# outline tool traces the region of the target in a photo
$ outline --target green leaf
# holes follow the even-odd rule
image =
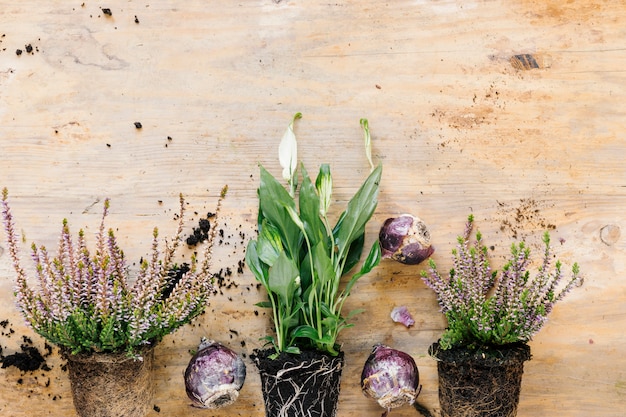
[[[370,272],[374,267],[378,265],[381,259],[381,251],[380,246],[377,240],[372,246],[368,255],[361,268],[350,280],[346,286],[344,290],[344,297],[347,297],[350,293],[352,287],[356,282],[360,278],[364,275]]]
[[[278,229],[272,224],[267,221],[267,219],[263,219],[257,242],[257,248],[258,258],[264,263],[269,266],[272,266],[278,257],[280,252],[284,250]]]
[[[303,179],[299,194],[299,202],[300,218],[304,224],[304,228],[312,248],[320,242],[326,243],[326,229],[320,217],[320,199],[315,188],[303,165],[301,168]]]
[[[304,338],[309,339],[313,341],[318,341],[318,334],[316,329],[308,325],[302,325],[297,327],[292,331],[291,336],[294,338]]]
[[[264,218],[276,227],[281,237],[283,244],[289,255],[292,259],[297,259],[299,253],[301,234],[300,230],[294,222],[288,212],[288,207],[295,212],[295,202],[285,189],[268,171],[261,167],[261,178],[259,190],[259,207],[261,218],[260,229],[263,225],[262,219]]]
[[[294,354],[300,354],[301,352],[301,350],[296,346],[290,346],[283,350],[287,353]]]
[[[362,254],[365,241],[365,236],[364,231],[360,235],[356,236],[354,241],[350,244],[348,252],[346,256],[344,265],[341,272],[341,275],[344,275],[350,271],[355,265],[359,263]]]
[[[328,255],[324,246],[323,242],[319,242],[313,249],[313,264],[317,278],[318,286],[325,287],[329,281],[335,282],[335,274],[332,262]],[[339,282],[338,278],[336,281]]]
[[[371,217],[377,205],[377,199],[380,179],[382,172],[382,164],[374,169],[349,202],[346,209],[342,215],[334,230],[335,239],[338,250],[339,259],[345,259],[352,243],[364,233],[365,226]]]
[[[326,216],[331,203],[332,189],[332,178],[330,170],[330,166],[327,164],[322,164],[319,171],[318,175],[316,179],[315,186],[320,202],[319,213],[322,217]]]
[[[247,246],[245,258],[246,264],[250,269],[253,273],[257,280],[263,284],[266,288],[268,287],[267,276],[267,270],[262,264],[259,258],[257,251],[257,240],[250,240]]]
[[[272,306],[271,302],[267,301],[263,301],[259,302],[254,304],[254,305],[261,308],[272,308]]]
[[[335,316],[335,314],[326,303],[321,303],[320,306],[320,310],[322,314],[324,317]]]
[[[337,317],[333,316],[328,316],[330,317],[325,317],[322,321],[324,328],[328,328],[333,329],[337,327],[340,321]]]
[[[271,291],[276,294],[285,301],[289,301],[293,299],[294,292],[297,286],[296,279],[299,275],[299,272],[293,261],[286,256],[285,252],[281,252],[275,263],[269,270],[268,284]]]

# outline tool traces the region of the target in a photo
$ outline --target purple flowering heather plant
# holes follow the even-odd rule
[[[556,302],[562,299],[573,288],[582,284],[578,263],[573,264],[571,277],[563,284],[562,264],[557,260],[553,267],[549,232],[545,233],[543,239],[545,246],[542,263],[536,275],[531,278],[528,268],[530,261],[530,249],[522,242],[512,245],[510,258],[499,274],[491,269],[486,248],[479,231],[475,235],[475,244],[471,245],[470,238],[473,227],[473,216],[469,215],[464,235],[459,237],[457,247],[453,252],[453,266],[448,277],[443,277],[437,270],[435,262],[431,259],[429,272],[422,271],[422,280],[436,292],[441,309],[448,321],[448,327],[438,342],[443,349],[464,346],[474,349],[486,346],[497,346],[512,343],[529,341],[544,325]]]
[[[115,352],[126,351],[131,355],[143,346],[157,343],[166,335],[192,320],[204,310],[206,300],[213,292],[211,266],[213,234],[205,248],[202,261],[193,256],[187,272],[175,275],[170,272],[179,268],[173,258],[181,240],[184,214],[184,198],[180,194],[180,210],[176,234],[172,240],[165,240],[165,250],[160,249],[158,229],[154,228],[150,254],[142,259],[137,273],[132,273],[112,229],[105,229],[105,220],[109,210],[109,199],[105,200],[101,223],[96,238],[95,253],[88,250],[84,230],[79,230],[77,240],[73,240],[67,220],[63,220],[57,256],[52,256],[45,247],[32,244],[32,258],[35,264],[37,287],[32,287],[20,262],[18,238],[8,201],[8,191],[4,187],[2,195],[2,213],[9,253],[17,276],[15,292],[18,306],[30,327],[49,341],[73,353]],[[226,192],[225,186],[217,203],[217,215]]]

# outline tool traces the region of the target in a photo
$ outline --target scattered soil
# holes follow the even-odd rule
[[[209,232],[211,227],[209,219],[215,216],[215,214],[208,212],[206,218],[199,219],[198,223],[198,227],[193,227],[193,233],[189,235],[186,239],[187,244],[192,247],[200,243],[207,241],[209,237]]]
[[[222,268],[214,275],[214,284],[220,295],[224,294],[223,290],[227,290],[240,287],[238,282],[232,278],[235,270],[238,275],[243,274],[245,266],[245,260],[240,258],[235,265]],[[192,228],[192,233],[185,238],[186,243],[190,248],[194,248],[208,240],[212,228],[211,221],[216,215],[212,212],[207,212],[206,216],[202,217],[197,220],[197,226]],[[237,234],[228,234],[223,227],[215,231],[217,241],[213,244],[221,246],[233,246],[233,254],[237,254],[239,245],[245,246],[246,242],[246,235],[241,229],[241,225],[239,225]],[[228,299],[232,302],[232,296]],[[225,221],[223,217],[221,221]]]
[[[556,225],[550,222],[543,217],[540,210],[543,203],[532,198],[519,199],[519,203],[516,207],[502,202],[498,202],[498,215],[503,218],[500,222],[500,230],[508,234],[511,238],[516,240],[520,239],[523,240],[526,236],[526,232],[530,232],[534,233],[537,229],[546,230],[552,230],[556,229]]]
[[[13,366],[24,372],[31,372],[40,369],[44,371],[50,371],[51,369],[47,364],[45,358],[52,353],[52,347],[46,343],[45,348],[46,351],[45,356],[40,352],[38,348],[33,345],[33,340],[26,336],[22,336],[22,340],[23,342],[20,347],[20,351],[6,356],[2,354],[3,350],[0,346],[0,361],[2,364],[1,368],[3,369]],[[5,320],[0,323],[4,329],[9,325],[8,321]],[[5,335],[4,331],[2,334]]]
[[[32,43],[28,43],[24,45],[23,49],[21,48],[16,49],[16,54],[17,56],[21,56],[23,54],[35,55],[35,52],[39,52],[39,47],[35,45],[34,47]],[[7,48],[3,48],[4,51]],[[1,39],[0,42],[1,44]]]

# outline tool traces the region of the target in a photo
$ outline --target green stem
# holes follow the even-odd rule
[[[303,234],[306,242],[309,255],[310,268],[312,281],[312,290],[314,294],[314,298],[315,300],[314,305],[317,306],[319,305],[317,289],[318,285],[317,286],[315,271],[313,261],[313,257],[312,250],[308,236],[304,228],[301,228]],[[317,317],[317,321],[314,320],[313,313],[314,312],[310,311],[310,315],[311,325],[316,324],[315,326],[311,326],[317,328],[318,336],[321,340],[322,335],[321,320],[321,314],[320,310],[316,308],[315,315]]]
[[[334,265],[335,263],[335,246],[334,237],[327,216],[323,215],[323,222],[326,229],[326,232],[330,240],[330,256],[331,264]],[[326,289],[325,293],[326,297],[325,298],[326,303],[330,308],[332,305],[332,301],[334,298],[333,285],[336,279],[328,280]],[[335,269],[335,278],[337,273]]]
[[[272,309],[274,317],[274,323],[276,334],[276,346],[277,353],[283,352],[284,346],[282,324],[280,317],[282,317],[281,312],[277,310],[281,308],[280,305],[277,309],[275,301],[271,291],[270,291],[269,287],[266,287],[266,291],[267,291],[272,305]]]

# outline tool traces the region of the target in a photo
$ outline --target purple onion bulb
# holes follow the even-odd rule
[[[379,237],[382,253],[382,258],[390,258],[404,264],[413,265],[417,265],[429,257],[434,253],[434,247],[431,245],[430,234],[426,225],[420,218],[409,214],[400,215],[402,216],[387,219],[384,223],[380,230]]]
[[[219,343],[203,338],[197,352],[191,359],[184,373],[184,377],[187,396],[191,399],[193,406],[201,408],[216,409],[232,404],[238,397],[246,376],[246,367],[241,357],[231,349]]]
[[[387,410],[414,403],[421,389],[419,385],[419,374],[418,369],[412,357],[406,353],[394,349],[382,344],[376,344],[366,362],[363,369],[361,379],[361,388],[365,395],[376,400],[380,406]]]

